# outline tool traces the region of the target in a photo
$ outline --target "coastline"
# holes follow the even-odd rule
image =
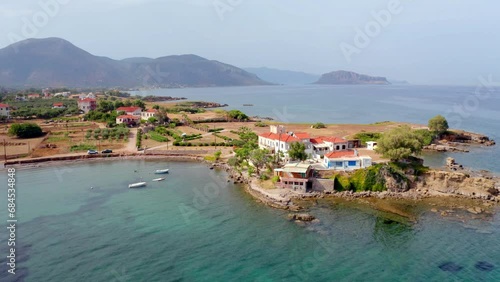
[[[266,189],[260,184],[260,180],[255,177],[251,177],[245,172],[238,173],[224,161],[213,163],[206,161],[203,156],[182,154],[168,155],[153,155],[141,153],[113,153],[108,155],[82,155],[60,156],[15,160],[5,162],[5,167],[28,168],[43,167],[67,163],[106,161],[160,159],[182,162],[197,162],[207,164],[208,168],[223,170],[227,173],[228,181],[237,184],[242,184],[245,192],[251,195],[255,200],[273,208],[295,212],[307,210],[304,203],[308,201],[316,201],[320,199],[329,200],[339,199],[350,202],[358,202],[376,210],[387,212],[405,217],[405,213],[392,208],[387,208],[386,202],[397,201],[404,201],[423,202],[430,199],[443,203],[439,206],[447,207],[446,203],[438,199],[458,199],[471,201],[465,209],[473,213],[479,214],[484,212],[483,206],[497,206],[500,202],[500,197],[485,198],[484,196],[464,195],[454,193],[415,188],[405,192],[388,191],[378,192],[367,191],[363,192],[344,191],[320,192],[315,191],[304,193],[295,192],[287,189],[276,188],[272,189]]]

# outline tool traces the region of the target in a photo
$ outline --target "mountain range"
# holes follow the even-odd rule
[[[185,55],[167,56],[154,59],[141,57],[118,60],[93,55],[60,38],[48,38],[44,39],[29,39],[15,43],[0,50],[0,84],[4,87],[146,87],[195,87],[230,86],[271,85],[254,74],[231,65],[193,55]]]

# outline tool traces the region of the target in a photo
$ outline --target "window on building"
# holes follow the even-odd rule
[[[345,150],[346,149],[346,145],[342,145],[342,149]]]
[[[343,166],[343,162],[335,162],[335,166],[338,167],[342,167]]]
[[[340,150],[340,146],[337,145],[336,148],[336,150]]]
[[[356,166],[357,162],[355,161],[349,161],[348,164],[350,166]]]

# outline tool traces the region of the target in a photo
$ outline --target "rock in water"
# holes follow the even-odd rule
[[[316,218],[315,217],[309,214],[303,213],[305,214],[288,214],[288,218],[291,220],[308,221],[312,221]]]
[[[455,273],[463,269],[463,267],[452,262],[447,262],[443,263],[438,266],[441,270]]]
[[[475,264],[475,266],[476,268],[482,271],[491,271],[493,270],[495,266],[492,264],[488,262],[484,261],[480,261]]]

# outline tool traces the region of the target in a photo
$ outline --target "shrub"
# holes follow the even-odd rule
[[[32,123],[25,123],[21,124],[12,124],[8,131],[8,135],[15,136],[19,138],[34,138],[42,136],[43,134],[41,127],[36,124]]]
[[[71,146],[70,151],[73,152],[83,151],[94,150],[96,149],[96,146],[89,144],[77,144],[79,145],[75,145]]]
[[[325,124],[324,124],[320,122],[317,123],[313,125],[312,124],[312,128],[317,129],[326,128]]]

